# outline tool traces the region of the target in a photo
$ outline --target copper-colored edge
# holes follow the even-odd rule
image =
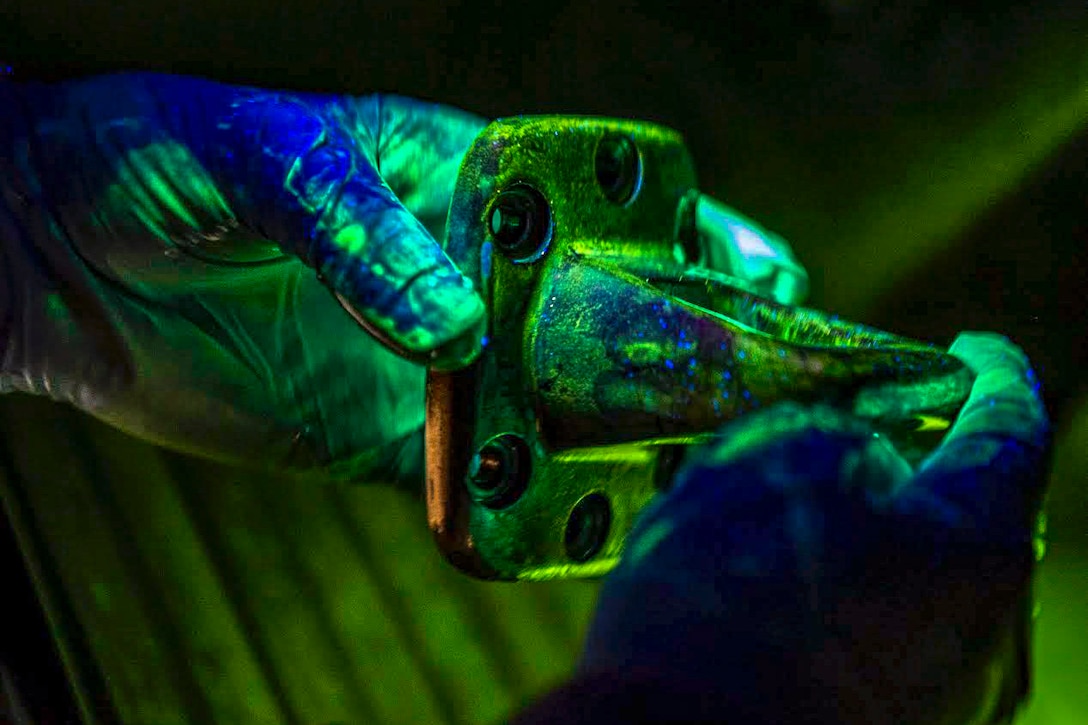
[[[450,372],[428,371],[426,387],[426,415],[424,436],[426,457],[426,503],[428,524],[439,548],[450,563],[459,569],[477,578],[488,579],[497,578],[494,570],[483,562],[472,541],[469,529],[469,502],[462,482],[472,439],[471,432],[474,416],[470,410],[475,376],[472,368],[466,371]]]

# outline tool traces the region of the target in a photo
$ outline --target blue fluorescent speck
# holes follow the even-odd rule
[[[490,279],[492,266],[492,242],[486,242],[481,246],[480,255],[481,273],[484,280]]]

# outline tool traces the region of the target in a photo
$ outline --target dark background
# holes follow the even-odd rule
[[[334,92],[393,92],[457,105],[487,116],[571,112],[647,118],[684,131],[698,164],[704,188],[789,238],[813,279],[810,304],[899,333],[946,343],[964,329],[999,330],[1023,346],[1039,370],[1058,435],[1050,506],[1053,563],[1044,565],[1038,666],[1040,699],[1030,722],[1076,723],[1088,702],[1061,684],[1083,669],[1085,598],[1088,590],[1088,408],[1086,404],[1088,221],[1088,13],[1083,2],[991,3],[845,0],[817,2],[704,3],[630,2],[482,3],[206,0],[169,4],[157,0],[74,3],[10,1],[0,7],[0,58],[14,67],[14,77],[50,80],[124,69],[193,73],[231,82]],[[39,467],[53,451],[55,415],[89,429],[85,445],[143,446],[40,401],[0,401],[11,425],[42,433],[7,458],[7,477],[35,487],[52,485]],[[22,560],[10,550],[3,564],[6,594],[27,610],[10,621],[3,651],[26,672],[46,672],[51,651],[30,625],[33,595],[21,596]],[[68,642],[94,638],[86,616],[54,602],[53,629],[70,620]],[[509,687],[515,699],[537,690],[565,665],[560,663]],[[44,674],[21,677],[27,692],[55,692]],[[579,605],[560,617],[582,618],[593,597],[578,592]],[[221,470],[186,461],[197,477],[223,475]],[[445,709],[449,721],[472,720],[471,710]],[[39,538],[38,549],[49,549],[49,533],[25,534],[20,540]],[[122,491],[128,474],[121,472],[110,485]],[[35,519],[29,498],[18,516]],[[99,678],[110,679],[109,666],[95,665]],[[52,588],[61,592],[73,586],[62,577]],[[117,693],[103,683],[86,687]]]

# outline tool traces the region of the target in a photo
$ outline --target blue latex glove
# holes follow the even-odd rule
[[[0,83],[0,232],[3,264],[0,389],[44,394],[75,405],[118,427],[155,442],[221,459],[303,468],[317,466],[348,476],[419,475],[424,367],[403,359],[455,368],[477,355],[486,320],[481,298],[439,246],[460,161],[485,121],[458,110],[389,96],[346,97],[277,92],[161,75],[128,73],[54,86]]]
[[[1028,595],[1050,432],[1034,376],[1022,352],[999,336],[971,333],[960,336],[950,350],[978,374],[971,397],[944,441],[916,470],[857,420],[831,409],[784,405],[747,415],[726,427],[714,444],[691,453],[670,491],[648,508],[631,535],[623,561],[605,582],[576,681],[518,722],[680,722],[685,718],[702,722],[925,724],[1006,722],[1027,688]]]

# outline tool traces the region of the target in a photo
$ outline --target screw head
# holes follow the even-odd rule
[[[515,263],[528,263],[540,259],[547,250],[552,237],[552,222],[549,204],[540,192],[527,184],[518,183],[499,193],[492,202],[488,215],[488,230],[498,249]]]
[[[505,508],[519,499],[528,484],[531,471],[531,453],[525,440],[516,434],[506,433],[491,438],[481,446],[470,462],[467,477],[467,481],[470,493],[477,502],[494,509]]]

